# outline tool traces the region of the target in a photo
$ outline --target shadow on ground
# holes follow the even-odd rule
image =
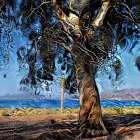
[[[66,115],[62,114],[54,115],[56,114],[51,114],[48,116],[37,115],[31,116],[23,116],[12,118],[8,116],[4,118],[1,119],[0,124],[0,140],[52,140],[74,140],[76,137],[75,133],[77,124],[77,115]],[[140,140],[140,114],[119,115],[117,115],[105,114],[103,118],[104,120],[105,125],[110,135],[99,137],[94,138],[94,140]],[[92,138],[88,139],[86,140],[92,140]],[[7,119],[6,121],[4,120]]]

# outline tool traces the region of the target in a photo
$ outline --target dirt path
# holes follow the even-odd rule
[[[0,140],[52,140],[74,140],[75,138],[75,132],[77,124],[77,114],[69,114],[71,115],[65,114],[49,114],[47,115],[35,115],[15,116],[10,116],[0,117]],[[108,136],[99,137],[93,139],[95,140],[140,140],[140,114],[124,115],[117,115],[105,114],[104,117],[104,122],[106,127],[109,132]],[[92,140],[93,138],[91,139],[92,138],[88,139],[86,140]]]

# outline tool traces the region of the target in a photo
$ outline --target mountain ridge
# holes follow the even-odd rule
[[[115,91],[115,89],[113,92],[113,90],[102,92],[100,94],[100,99],[103,100],[140,100],[140,88],[133,88],[129,89],[124,89]],[[0,99],[40,99],[38,100],[45,99],[54,99],[53,97],[49,97],[49,95],[45,96],[47,95],[36,95],[27,93],[23,94],[11,94],[7,93],[6,95],[0,96]],[[71,94],[70,99],[78,99],[78,94],[74,94],[76,95],[72,95]]]
[[[140,100],[140,88],[132,88],[130,89],[125,89],[114,91],[108,91],[100,93],[100,98],[103,100]]]

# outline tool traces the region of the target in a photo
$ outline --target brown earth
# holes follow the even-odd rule
[[[78,115],[76,114],[49,114],[47,115],[35,115],[15,116],[6,116],[0,117],[0,140],[72,140],[76,139],[75,133],[77,124],[77,119]],[[100,137],[84,139],[82,140],[135,140],[140,140],[140,114],[119,115],[107,114],[106,113],[103,117],[105,125],[109,133],[109,135]]]

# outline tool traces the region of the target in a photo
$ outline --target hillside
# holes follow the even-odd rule
[[[36,95],[27,93],[19,94],[9,94],[8,92],[8,94],[1,96],[0,95],[0,99],[46,99],[46,97],[42,95]]]
[[[115,91],[108,91],[100,93],[100,96],[102,100],[140,100],[140,88],[133,88],[131,89],[126,89]],[[49,95],[37,95],[26,93],[22,93],[24,94],[8,94],[1,96],[0,95],[0,99],[40,99],[38,100],[45,99],[52,99],[56,98],[52,96],[52,97],[47,96]],[[78,99],[78,94],[74,94],[69,96],[67,95],[65,99]],[[59,99],[58,97],[57,99]]]
[[[101,99],[106,100],[140,100],[140,89],[133,88],[131,89],[126,89],[115,91],[108,91],[100,93],[100,95]]]

